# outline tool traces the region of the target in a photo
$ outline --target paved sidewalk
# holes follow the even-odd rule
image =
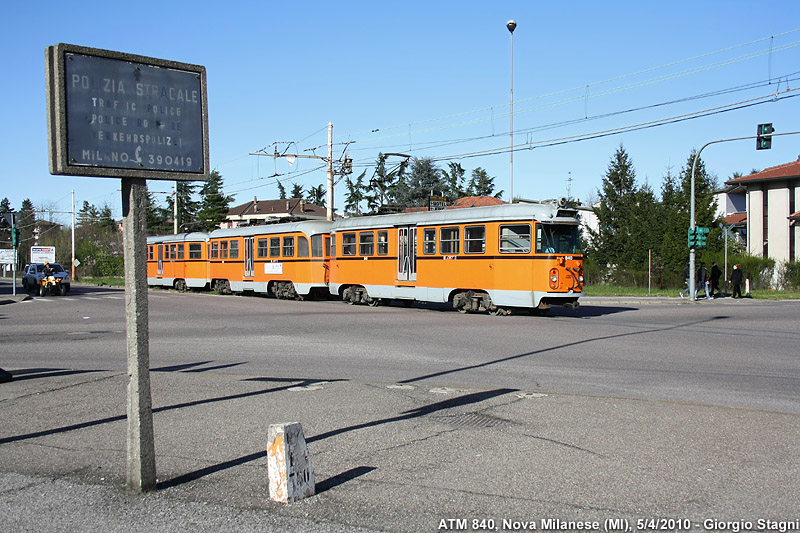
[[[79,372],[62,369],[9,369],[16,379],[0,386],[0,523],[5,531],[381,531],[418,532],[442,530],[442,525],[494,525],[497,530],[513,530],[511,521],[534,521],[540,531],[549,519],[604,522],[610,519],[668,518],[689,519],[700,526],[705,519],[797,519],[800,500],[800,418],[796,415],[675,403],[539,393],[508,389],[473,390],[417,385],[232,375],[218,371],[192,372],[186,367],[154,369],[152,376],[159,490],[145,495],[125,493],[125,373]],[[288,506],[268,501],[265,447],[269,423],[298,422],[303,425],[317,479],[317,496]]]

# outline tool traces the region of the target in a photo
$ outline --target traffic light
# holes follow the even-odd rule
[[[688,231],[688,248],[692,248],[696,246],[696,241],[697,237],[695,229],[689,228]]]
[[[702,247],[706,246],[707,236],[709,232],[709,228],[701,227],[697,227],[695,231],[696,231],[696,238],[695,236],[696,243],[696,247]]]
[[[771,141],[773,136],[769,135],[775,131],[771,123],[766,123],[762,124],[758,124],[757,139],[756,150],[771,149]]]
[[[11,234],[12,238],[12,246],[14,247],[18,247],[21,240],[21,231],[19,228],[13,227],[12,230]]]

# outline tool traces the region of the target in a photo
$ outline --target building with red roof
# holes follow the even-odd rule
[[[746,194],[747,251],[753,255],[773,258],[778,262],[797,261],[800,248],[800,231],[797,224],[800,217],[800,156],[796,161],[768,168],[760,172],[731,179],[726,182],[732,191]]]

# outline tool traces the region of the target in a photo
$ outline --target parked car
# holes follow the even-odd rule
[[[23,270],[22,284],[24,289],[29,292],[33,292],[36,295],[40,295],[41,281],[43,277],[44,263],[27,264]],[[68,293],[70,289],[70,285],[71,281],[69,273],[58,263],[48,263],[53,271],[53,275],[61,280],[60,283],[62,295]]]

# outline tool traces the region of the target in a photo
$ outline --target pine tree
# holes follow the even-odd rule
[[[470,195],[481,196],[493,196],[498,198],[502,195],[503,191],[500,191],[494,194],[494,177],[489,176],[485,169],[478,167],[472,171],[472,173],[468,189],[470,191]]]
[[[361,214],[360,203],[366,199],[364,179],[367,170],[364,170],[357,178],[355,182],[348,175],[345,182],[347,190],[345,198],[345,210],[355,214]]]
[[[291,196],[291,198],[303,198],[304,193],[302,185],[294,183],[292,183]]]
[[[465,170],[460,163],[454,162],[449,162],[449,173],[446,169],[441,171],[448,186],[448,198],[451,202],[459,198],[470,195],[466,186],[465,188]]]
[[[609,270],[613,278],[616,273],[629,267],[633,257],[633,250],[641,244],[634,241],[635,209],[637,192],[635,171],[629,156],[621,144],[610,163],[602,183],[602,189],[598,192],[600,200],[595,210],[598,221],[597,232],[590,230],[591,240],[591,257],[600,267]]]
[[[327,201],[327,188],[322,184],[320,184],[316,187],[311,187],[307,194],[306,199],[310,202],[320,207],[326,207]]]
[[[285,200],[287,198],[285,186],[279,181],[278,180],[277,185],[279,192],[279,199],[283,199]]]
[[[198,212],[198,216],[201,227],[206,231],[210,231],[217,228],[224,221],[229,210],[230,203],[233,201],[234,197],[224,195],[222,191],[222,176],[217,170],[213,170],[210,175],[209,180],[205,182],[200,191],[201,200]]]

